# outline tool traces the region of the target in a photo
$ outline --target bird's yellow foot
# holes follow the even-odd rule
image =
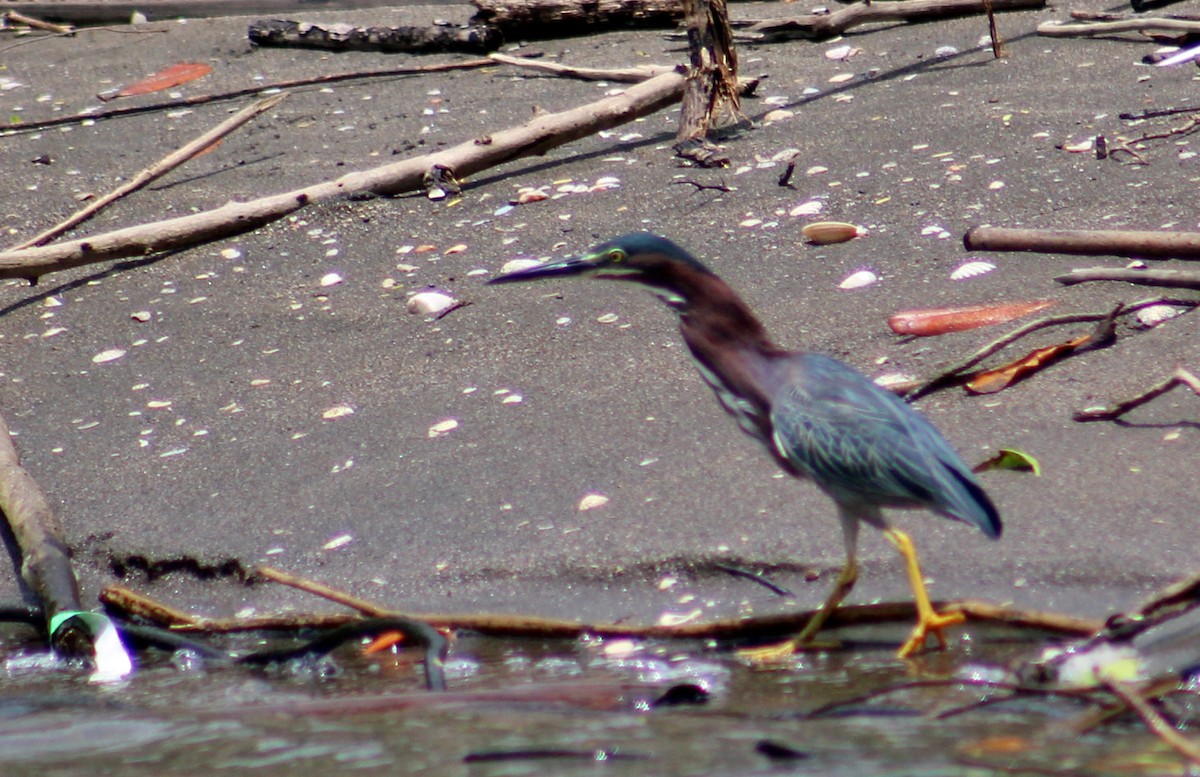
[[[799,638],[794,638],[781,642],[740,649],[736,651],[737,656],[751,664],[760,665],[768,665],[786,662],[797,652],[807,651],[836,649],[840,647],[839,643],[826,641],[821,643]]]
[[[936,638],[941,648],[946,648],[946,640],[942,631],[944,628],[961,624],[965,621],[965,615],[960,612],[941,614],[931,611],[921,614],[909,638],[896,655],[900,658],[907,658],[921,651],[924,647],[928,636],[932,633]]]

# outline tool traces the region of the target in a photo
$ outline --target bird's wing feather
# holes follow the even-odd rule
[[[990,536],[999,536],[1000,522],[996,510],[968,468],[941,435],[922,415],[848,366],[830,358],[812,354],[798,354],[779,363],[781,383],[773,401],[771,418],[776,448],[783,457],[840,500],[869,502],[884,506],[922,506],[977,526]]]

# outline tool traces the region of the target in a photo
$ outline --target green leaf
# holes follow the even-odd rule
[[[1026,472],[1031,472],[1036,476],[1040,476],[1041,472],[1039,462],[1029,454],[1015,449],[1001,448],[996,455],[973,467],[973,472],[978,473],[995,469],[1010,470]]]

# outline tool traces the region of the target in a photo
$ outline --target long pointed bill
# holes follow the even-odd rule
[[[512,272],[489,280],[489,284],[520,282],[552,277],[583,275],[596,269],[596,254],[571,257],[566,259]]]

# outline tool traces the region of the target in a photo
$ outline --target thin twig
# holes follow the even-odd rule
[[[1200,765],[1200,745],[1186,738],[1167,721],[1149,702],[1136,685],[1116,680],[1105,680],[1105,686],[1137,713],[1149,731],[1190,762]]]
[[[964,359],[952,365],[906,394],[905,399],[911,402],[959,379],[963,373],[979,364],[990,356],[1029,334],[1049,327],[1081,323],[1092,323],[1105,320],[1113,313],[1097,313],[1075,314],[1045,317],[1030,322],[989,343]]]
[[[63,221],[40,234],[10,249],[17,250],[45,244],[74,227],[86,221],[113,202],[138,190],[201,154],[230,133],[280,103],[287,95],[283,93],[263,99],[249,106],[137,174],[131,180],[92,202]]]
[[[87,27],[79,29],[75,29],[65,32],[58,32],[43,36],[29,37],[6,46],[0,48],[0,54],[20,46],[61,37],[72,37],[81,33],[104,31],[122,34],[151,34],[168,33],[167,29],[152,28],[148,29],[131,29],[107,27]]]
[[[392,611],[323,584],[268,566],[263,566],[254,570],[257,576],[301,590],[343,605],[370,617],[377,617],[395,614]]]
[[[354,80],[393,77],[487,67],[495,64],[491,59],[483,58],[455,62],[325,75],[311,78],[288,80],[222,93],[199,95],[141,106],[131,106],[108,109],[103,111],[91,111],[39,121],[25,122],[19,125],[6,127],[0,132],[0,136],[23,133],[90,120],[96,121],[205,104],[212,102],[227,101],[261,95],[266,92],[277,90],[289,90]]]
[[[1190,371],[1182,367],[1178,367],[1169,377],[1134,397],[1105,408],[1092,408],[1079,411],[1074,414],[1073,419],[1080,422],[1099,421],[1115,421],[1132,410],[1143,405],[1181,385],[1191,389],[1194,394],[1200,395],[1200,379]]]

